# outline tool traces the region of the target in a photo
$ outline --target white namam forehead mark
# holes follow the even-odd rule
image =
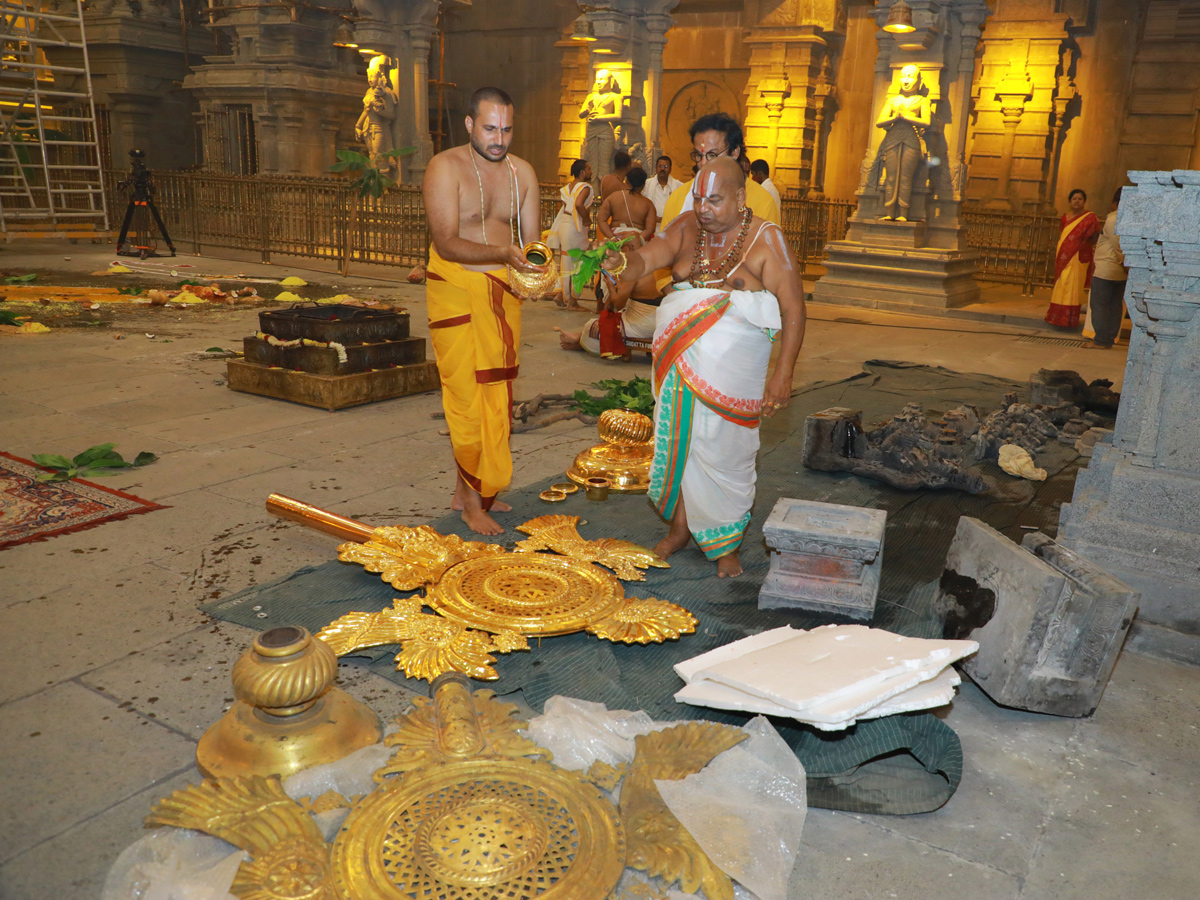
[[[498,128],[505,131],[512,130],[513,125],[514,111],[513,106],[503,105],[489,101],[484,101],[481,105],[478,120],[479,124],[486,128]]]
[[[711,200],[715,197],[719,198],[721,194],[718,190],[718,178],[716,172],[709,169],[703,169],[696,178],[693,189],[693,201],[701,199],[707,199]]]

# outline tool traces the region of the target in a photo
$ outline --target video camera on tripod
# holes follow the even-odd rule
[[[118,190],[130,190],[130,197],[118,241],[116,255],[146,257],[156,255],[157,243],[151,233],[148,215],[152,217],[173,257],[177,253],[165,225],[153,201],[156,190],[150,170],[145,166],[145,151],[133,148],[129,151],[130,169],[128,177],[118,182]],[[132,241],[127,241],[132,224],[134,233]]]

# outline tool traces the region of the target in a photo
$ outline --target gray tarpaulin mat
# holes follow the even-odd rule
[[[555,693],[602,702],[612,709],[643,709],[656,719],[702,718],[741,724],[747,716],[677,704],[672,696],[683,684],[671,669],[672,664],[749,635],[786,624],[804,629],[833,620],[810,614],[758,611],[757,594],[769,564],[760,528],[778,497],[788,497],[882,509],[888,512],[879,603],[872,625],[910,636],[941,637],[941,623],[931,606],[944,559],[961,514],[980,518],[1018,542],[1030,526],[1055,534],[1059,504],[1070,499],[1077,465],[1073,448],[1053,443],[1036,458],[1051,474],[1043,484],[1013,479],[989,461],[978,470],[995,486],[978,497],[952,491],[903,492],[856,476],[808,471],[799,465],[805,416],[832,406],[862,408],[864,425],[889,417],[909,402],[921,402],[929,414],[969,402],[985,413],[999,406],[1005,392],[1024,388],[1007,380],[906,363],[869,361],[861,374],[839,382],[817,383],[797,393],[786,413],[763,424],[757,502],[741,555],[746,574],[734,581],[716,579],[715,566],[693,547],[674,555],[669,569],[648,571],[646,581],[625,585],[629,595],[658,597],[684,605],[700,619],[696,633],[661,645],[625,646],[578,634],[535,641],[531,652],[497,656],[498,681],[488,685],[501,694],[519,690],[536,711]],[[863,722],[843,732],[824,733],[783,718],[772,721],[799,756],[808,773],[809,805],[868,813],[912,814],[937,809],[954,793],[962,774],[962,749],[956,734],[933,714],[916,713]],[[315,632],[347,612],[385,609],[398,592],[361,567],[332,561],[202,606],[208,614],[256,629],[285,624],[302,625]],[[589,502],[581,492],[551,507],[539,500],[536,493],[563,477],[560,472],[507,496],[515,511],[496,517],[511,530],[493,540],[510,546],[525,537],[511,527],[548,512],[582,516],[588,523],[579,529],[586,538],[619,537],[652,547],[666,529],[642,495],[611,495],[606,503]],[[394,671],[392,646],[362,652],[380,675],[424,693],[428,686]],[[440,532],[468,536],[457,513],[431,523]]]

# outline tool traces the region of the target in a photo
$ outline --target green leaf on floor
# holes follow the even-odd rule
[[[0,310],[0,324],[9,325],[18,327],[22,324],[16,314],[8,311]]]
[[[605,391],[602,396],[596,396],[584,390],[575,391],[571,405],[588,415],[597,415],[609,409],[625,408],[648,415],[652,413],[654,406],[654,400],[652,384],[647,378],[635,377],[628,381],[617,379],[609,379],[596,382],[589,386]]]
[[[120,469],[145,465],[157,460],[157,456],[149,451],[140,452],[132,463],[125,460],[120,453],[116,452],[114,443],[104,443],[88,448],[69,460],[65,457],[57,454],[33,454],[33,461],[40,467],[53,470],[37,475],[38,482],[50,482],[61,481],[77,478],[105,477],[117,474]]]
[[[34,281],[38,277],[36,272],[30,274],[15,276],[9,276],[4,279],[4,283],[9,284],[26,284]]]

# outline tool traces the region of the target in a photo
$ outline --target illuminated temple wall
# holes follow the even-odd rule
[[[1098,210],[1129,169],[1200,168],[1197,110],[1200,99],[1200,0],[993,0],[976,57],[973,103],[966,142],[969,171],[965,201],[1002,210],[1060,210],[1071,187],[1083,187]],[[628,111],[629,133],[644,131],[651,152],[655,123],[661,148],[674,158],[679,175],[689,172],[687,127],[696,115],[719,108],[743,120],[752,157],[769,158],[778,187],[852,199],[872,134],[871,111],[876,98],[876,25],[869,0],[590,0],[590,15],[624,16],[630,27],[629,49],[608,58],[634,101]],[[211,31],[197,23],[191,35],[199,45],[184,76],[180,39],[157,6],[140,17],[106,0],[90,7],[93,81],[110,117],[114,151],[143,143],[163,168],[192,162],[193,134],[212,109],[240,103],[253,112],[260,171],[323,175],[334,147],[348,143],[366,82],[352,52],[327,52],[336,18],[308,12],[295,24],[271,4],[221,19],[224,34],[238,39],[214,53]],[[445,146],[462,142],[466,97],[480,84],[498,84],[515,96],[519,115],[513,151],[532,162],[542,181],[561,180],[578,152],[583,129],[577,114],[601,57],[571,37],[573,23],[585,10],[576,0],[447,0],[445,65]],[[419,177],[428,142],[421,121],[428,110],[436,131],[436,88],[431,85],[427,111],[420,102],[423,54],[432,28],[412,10],[437,7],[429,0],[359,0],[360,28],[372,17],[395,33],[385,49],[398,55],[403,122],[397,125],[399,141],[421,145],[420,159],[405,162],[406,176]],[[163,32],[153,51],[171,56],[159,74],[184,85],[177,97],[144,73],[147,27]],[[667,25],[656,114],[652,81],[657,44],[646,25],[656,18]],[[289,58],[289,82],[268,59],[268,42],[305,47]],[[427,64],[431,79],[437,80],[437,40]]]

